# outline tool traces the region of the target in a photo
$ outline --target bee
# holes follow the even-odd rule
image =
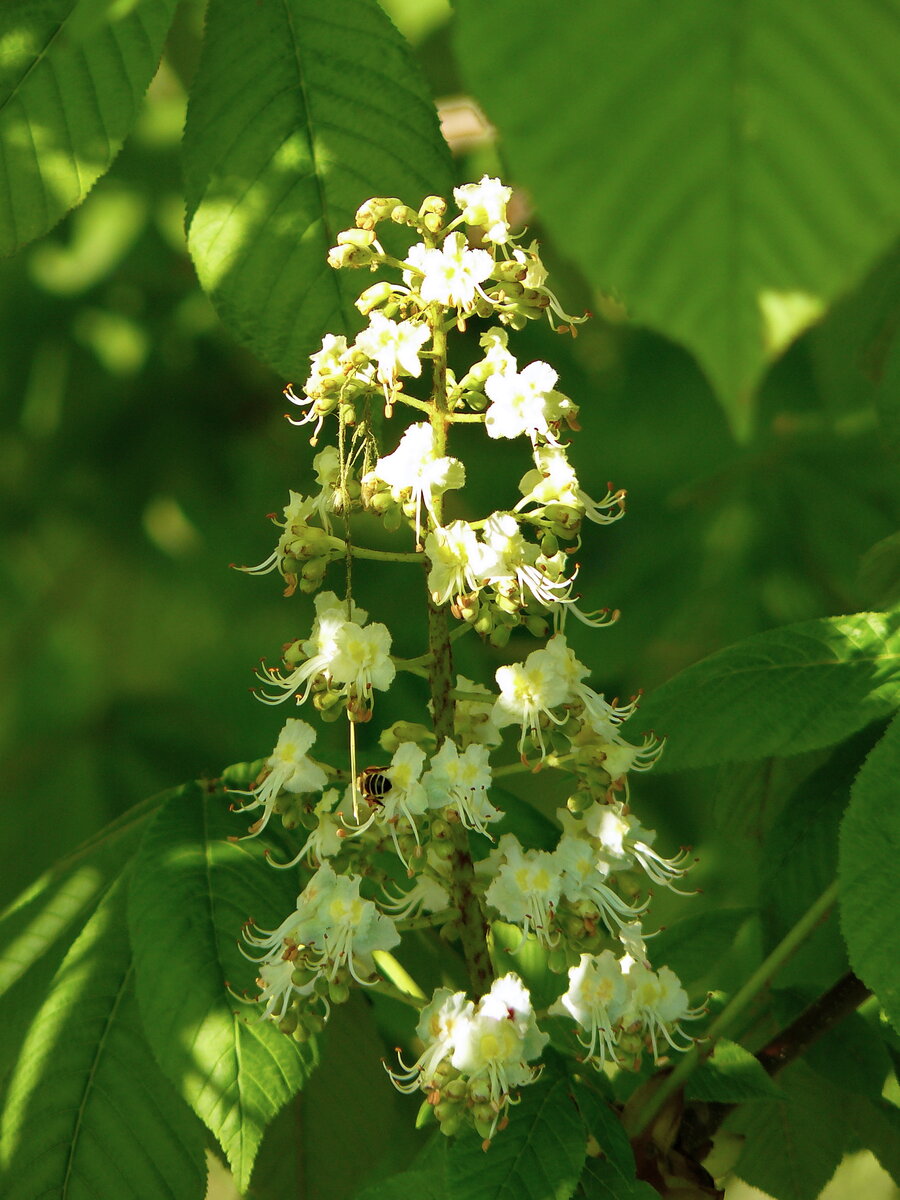
[[[393,785],[389,777],[385,774],[387,767],[370,766],[363,769],[357,779],[357,787],[360,794],[372,807],[383,807],[383,798],[391,790]]]

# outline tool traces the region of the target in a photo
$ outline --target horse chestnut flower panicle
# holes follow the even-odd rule
[[[578,405],[558,388],[557,371],[542,359],[519,366],[508,333],[543,313],[572,335],[577,324],[548,289],[537,243],[524,244],[508,219],[512,189],[487,176],[454,190],[457,211],[441,197],[428,196],[417,209],[394,198],[374,198],[360,205],[356,227],[341,232],[328,260],[335,269],[367,267],[382,272],[355,303],[367,323],[350,346],[342,335],[327,335],[312,360],[302,395],[286,391],[317,439],[328,428],[336,435],[313,460],[318,493],[291,492],[275,551],[249,573],[282,573],[291,591],[318,591],[329,568],[344,567],[344,592],[319,591],[311,631],[286,644],[279,667],[261,666],[259,699],[270,705],[309,702],[324,722],[346,718],[347,754],[328,767],[307,756],[316,734],[304,721],[288,719],[243,809],[260,812],[250,834],[263,834],[275,810],[300,845],[292,857],[267,855],[272,866],[301,869],[306,880],[293,912],[272,929],[244,928],[244,952],[256,961],[261,1015],[301,1042],[316,1032],[354,985],[372,986],[420,1007],[417,1058],[389,1073],[401,1092],[419,1091],[445,1135],[472,1126],[487,1145],[504,1127],[520,1090],[538,1080],[546,1042],[526,987],[515,972],[496,978],[485,935],[493,923],[511,925],[560,979],[549,1013],[573,1021],[590,1064],[634,1068],[646,1050],[655,1056],[690,1045],[682,1023],[700,1016],[671,970],[648,963],[643,930],[651,883],[676,889],[691,864],[686,849],[667,859],[630,809],[629,774],[651,768],[664,746],[653,734],[631,741],[623,732],[639,701],[606,700],[566,641],[568,615],[596,629],[618,614],[581,611],[574,587],[583,521],[603,526],[622,517],[625,493],[611,485],[597,502],[581,486],[563,437],[578,430]],[[398,572],[419,568],[428,643],[413,659],[396,657],[392,632],[353,600],[357,560],[396,563]],[[480,426],[493,455],[501,442],[523,439],[527,466],[510,506],[475,517],[459,498],[468,469],[449,447],[456,424]],[[510,806],[497,778],[540,769],[567,774],[567,808],[558,811],[556,844],[529,845],[504,824]],[[408,929],[458,942],[476,1001],[461,990],[437,988],[429,1002],[392,953]],[[374,719],[400,671],[427,680],[430,700],[382,730],[379,742],[390,761],[365,766],[357,761],[356,726]],[[453,644],[472,630],[494,647],[506,646],[516,630],[542,643],[475,682],[453,671]],[[482,321],[479,356],[449,358],[449,340],[470,321]],[[388,253],[376,235],[381,221],[413,232],[406,255]],[[361,545],[356,535],[362,520],[404,540],[396,549]],[[409,576],[400,589],[381,590],[385,610],[408,616]],[[399,411],[411,419],[396,431]]]

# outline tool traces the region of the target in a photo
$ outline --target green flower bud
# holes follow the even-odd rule
[[[345,982],[332,981],[329,986],[329,998],[334,1005],[345,1003],[349,999],[350,993],[350,988]]]

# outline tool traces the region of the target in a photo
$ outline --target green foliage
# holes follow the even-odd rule
[[[850,804],[841,828],[839,875],[841,883],[841,923],[852,966],[861,979],[876,992],[895,1028],[900,1030],[900,930],[895,923],[884,918],[895,908],[897,887],[897,856],[900,851],[900,809],[897,804],[898,780],[900,776],[900,718],[895,718],[882,738],[867,757],[853,787]]]
[[[759,634],[692,667],[656,691],[642,710],[642,718],[666,732],[673,746],[660,762],[660,769],[669,771],[801,752],[833,745],[878,717],[895,711],[900,703],[900,614],[866,613],[811,622]]]
[[[132,1194],[193,1200],[203,1189],[206,1174],[201,1131],[187,1107],[157,1068],[138,1016],[123,894],[126,883],[121,876],[105,893],[64,956],[35,1010],[9,1082],[0,1145],[0,1162],[9,1183],[3,1193],[12,1200],[25,1200],[38,1194],[78,1197]]]
[[[81,203],[99,177],[108,169],[134,122],[142,98],[157,68],[176,0],[137,0],[124,6],[111,0],[58,0],[37,4],[13,0],[0,10],[0,190],[0,254],[10,254],[51,229],[68,210]]]
[[[434,109],[408,48],[373,0],[335,0],[325,8],[311,0],[291,0],[287,3],[235,5],[228,0],[210,0],[202,57],[189,104],[184,149],[189,244],[201,283],[230,329],[262,359],[287,376],[301,374],[325,332],[356,332],[360,320],[351,305],[360,288],[325,266],[325,256],[364,198],[378,195],[416,198],[447,191],[451,176],[446,147],[439,137]]]
[[[752,6],[695,0],[664,13],[651,1],[601,9],[581,5],[560,20],[554,5],[460,0],[457,44],[466,79],[492,119],[502,127],[511,168],[523,178],[566,252],[584,262],[594,284],[620,298],[636,319],[689,346],[700,359],[740,435],[754,427],[749,398],[765,367],[888,247],[896,233],[896,174],[889,150],[900,136],[893,90],[900,35],[892,6],[873,0],[854,5],[852,22],[841,0],[802,0],[786,9],[775,0]]]
[[[324,254],[362,199],[380,192],[412,200],[501,169],[531,197],[530,229],[569,272],[558,292],[601,314],[569,341],[539,322],[521,333],[528,358],[550,360],[583,412],[582,484],[596,495],[609,477],[630,490],[629,515],[580,566],[584,597],[624,610],[594,661],[570,626],[566,633],[609,697],[649,688],[637,721],[669,739],[658,772],[634,788],[633,811],[661,832],[656,847],[694,843],[702,898],[658,897],[666,927],[648,945],[700,999],[706,985],[733,994],[838,877],[840,905],[757,996],[752,1015],[687,1082],[686,1105],[740,1104],[727,1127],[746,1136],[738,1173],[780,1200],[813,1200],[846,1150],[868,1147],[900,1184],[900,1124],[883,1037],[863,1015],[845,1019],[772,1083],[752,1055],[850,964],[900,1029],[900,956],[895,911],[900,763],[898,598],[899,292],[896,239],[896,0],[742,5],[689,0],[667,15],[647,0],[620,7],[458,2],[454,43],[439,10],[388,4],[423,40],[413,51],[374,1],[210,4],[203,31],[199,4],[166,0],[7,0],[0,21],[0,251],[25,248],[83,201],[53,235],[0,265],[0,349],[3,632],[0,755],[8,807],[2,882],[6,898],[56,860],[0,917],[0,1191],[6,1196],[202,1198],[204,1126],[222,1145],[241,1187],[260,1200],[307,1194],[360,1200],[579,1197],[648,1200],[618,1109],[602,1098],[603,1081],[546,1070],[490,1147],[415,1133],[412,1101],[394,1095],[378,1061],[408,1035],[408,1011],[382,996],[335,1011],[321,1053],[293,1046],[233,995],[253,987],[253,967],[235,949],[242,921],[276,926],[295,898],[298,875],[259,869],[268,837],[240,844],[223,788],[192,783],[128,809],[136,797],[270,747],[271,714],[245,695],[251,665],[309,626],[307,600],[250,588],[224,564],[263,558],[272,538],[261,518],[309,478],[307,440],[274,426],[282,377],[300,377],[322,331],[353,331],[359,279],[325,269]],[[509,780],[502,831],[550,849],[563,793],[545,771]],[[497,132],[451,162],[429,96],[459,94],[468,83]],[[355,573],[362,604],[405,616],[397,650],[418,655],[413,586],[369,563]],[[469,519],[488,513],[526,468],[499,444],[472,462]],[[494,964],[514,964],[546,1004],[563,989],[543,950],[497,923]],[[466,986],[452,949],[423,939],[402,965],[427,985]],[[523,640],[489,659],[463,639],[455,647],[457,669],[488,684],[496,666],[533,648]],[[386,701],[386,724],[422,701],[414,680]],[[229,786],[245,786],[260,764],[227,772]],[[582,1051],[554,1031],[554,1045],[571,1059]],[[229,344],[214,315],[263,365]]]
[[[722,1038],[717,1044],[713,1053],[692,1076],[686,1088],[685,1094],[687,1099],[723,1103],[737,1103],[754,1100],[764,1100],[783,1097],[785,1093],[773,1081],[756,1058],[739,1044]]]
[[[764,1104],[751,1104],[741,1108],[736,1118],[729,1121],[729,1128],[744,1135],[746,1140],[736,1171],[747,1183],[783,1200],[814,1200],[833,1174],[844,1153],[851,1145],[851,1131],[847,1123],[843,1093],[818,1077],[802,1064],[795,1064],[778,1081],[786,1095],[786,1099]]]
[[[461,1139],[450,1148],[447,1157],[448,1197],[464,1196],[473,1200],[513,1200],[516,1196],[529,1200],[566,1200],[573,1195],[585,1158],[585,1131],[577,1111],[568,1099],[568,1081],[549,1072],[546,1083],[523,1091],[521,1103],[511,1112],[509,1125],[492,1145],[490,1153],[486,1155],[476,1137]]]
[[[253,969],[238,952],[237,933],[250,916],[271,929],[292,906],[298,885],[294,873],[265,870],[264,847],[255,841],[231,843],[237,822],[221,788],[198,784],[179,791],[163,805],[142,839],[129,890],[129,923],[134,954],[136,989],[146,1034],[161,1067],[221,1144],[241,1187],[246,1187],[263,1130],[282,1106],[299,1090],[315,1060],[308,1046],[300,1048],[231,993],[253,987]]]

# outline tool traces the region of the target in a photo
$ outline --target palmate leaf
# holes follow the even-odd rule
[[[668,771],[801,753],[835,744],[874,720],[900,708],[900,612],[868,613],[810,621],[755,635],[692,666],[651,693],[633,721],[669,737],[668,745],[656,769]]]
[[[761,0],[751,5],[715,0],[686,0],[663,7],[651,0],[620,4],[559,6],[547,0],[524,5],[513,0],[458,0],[458,53],[463,76],[500,130],[511,170],[527,187],[559,243],[598,288],[619,293],[636,320],[688,346],[698,356],[739,433],[751,428],[750,394],[767,364],[842,291],[854,282],[897,235],[900,174],[894,149],[900,139],[900,107],[896,102],[896,64],[900,56],[900,22],[893,0],[794,0]]]
[[[449,152],[440,134],[435,111],[406,44],[374,0],[333,0],[327,6],[310,0],[274,0],[263,4],[210,0],[202,58],[190,101],[184,144],[189,243],[200,280],[229,329],[267,363],[289,378],[307,370],[306,360],[324,332],[349,332],[360,322],[352,301],[371,280],[367,273],[333,271],[326,265],[326,254],[365,198],[393,195],[415,205],[428,193],[446,193],[451,181]]]
[[[0,6],[0,251],[8,255],[51,229],[68,210],[79,204],[118,152],[136,116],[139,103],[156,70],[175,7],[175,0],[133,0],[125,5],[111,0],[45,0],[41,4],[9,0]]]
[[[900,717],[896,718],[870,753],[857,776],[841,829],[839,853],[840,906],[841,924],[854,972],[876,993],[895,1029],[900,1030],[900,924],[891,915],[896,913],[898,869],[900,858],[900,806],[898,802],[898,782],[900,778]]]
[[[387,1049],[374,1023],[372,1008],[364,996],[356,994],[345,1004],[334,1008],[321,1040],[321,1067],[313,1073],[300,1095],[277,1116],[265,1134],[253,1174],[252,1193],[254,1200],[281,1200],[285,1197],[320,1196],[333,1200],[350,1200],[364,1183],[390,1172],[404,1170],[422,1147],[422,1135],[415,1128],[416,1099],[399,1095],[381,1065]],[[352,1130],[353,1154],[346,1153],[348,1129]]]
[[[548,1061],[545,1069],[548,1078],[522,1090],[520,1103],[509,1110],[510,1123],[493,1141],[487,1154],[482,1150],[480,1140],[473,1136],[463,1137],[450,1147],[446,1158],[448,1194],[472,1200],[566,1200],[574,1194],[586,1154],[586,1134],[578,1111],[569,1098],[569,1082],[554,1072]]]
[[[136,989],[146,1035],[164,1072],[222,1145],[240,1187],[245,1189],[263,1130],[283,1105],[300,1089],[315,1058],[309,1046],[303,1052],[269,1022],[262,1021],[256,1005],[243,1005],[227,990],[253,988],[254,969],[237,950],[241,925],[251,916],[262,927],[273,928],[294,909],[299,886],[296,872],[270,869],[264,859],[262,846],[255,840],[233,844],[227,838],[244,833],[246,822],[229,812],[229,797],[222,787],[197,783],[164,805],[146,832],[134,868],[129,897],[129,919],[136,974]]]
[[[125,883],[121,875],[108,889],[59,964],[43,994],[35,995],[31,1023],[22,1041],[9,1084],[0,1132],[1,1193],[9,1200],[33,1200],[37,1196],[55,1196],[73,1200],[132,1195],[163,1200],[201,1200],[205,1190],[205,1168],[202,1126],[162,1075],[143,1036],[135,999],[125,911]]]
[[[787,1097],[783,1100],[742,1105],[725,1127],[745,1136],[744,1147],[735,1171],[742,1179],[779,1200],[814,1200],[831,1177],[852,1142],[852,1132],[847,1121],[847,1101],[844,1093],[813,1073],[801,1062],[793,1065],[779,1077],[778,1084]]]

